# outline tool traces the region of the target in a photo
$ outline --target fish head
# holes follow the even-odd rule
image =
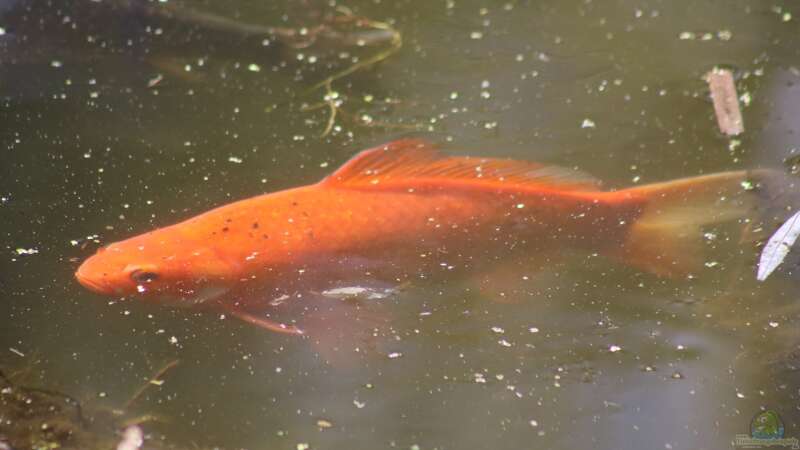
[[[217,257],[217,252],[199,242],[193,242],[158,230],[153,232],[111,244],[100,249],[81,264],[75,273],[75,277],[81,285],[98,294],[113,296],[133,296],[144,299],[173,303],[179,306],[200,303],[227,291],[232,277],[232,267]]]

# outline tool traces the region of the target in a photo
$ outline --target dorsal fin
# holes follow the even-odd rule
[[[440,153],[434,145],[420,139],[402,139],[363,151],[358,154],[321,182],[332,187],[362,189],[401,189],[452,186],[499,188],[536,188],[544,190],[573,190],[596,191],[600,183],[592,177],[575,170],[523,161],[474,157],[449,157]]]

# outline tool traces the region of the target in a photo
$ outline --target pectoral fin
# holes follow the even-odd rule
[[[263,317],[234,308],[229,308],[228,310],[231,315],[245,322],[269,331],[285,334],[296,335],[300,335],[304,334],[304,331],[293,325],[289,325],[279,322],[273,321]]]

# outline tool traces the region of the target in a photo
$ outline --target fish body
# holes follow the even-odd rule
[[[324,288],[338,281],[358,277],[400,283],[445,270],[466,273],[483,270],[507,259],[538,260],[571,248],[613,256],[660,275],[678,275],[696,269],[689,247],[696,244],[700,225],[742,216],[744,205],[738,197],[745,172],[729,172],[616,191],[600,191],[595,180],[576,171],[511,160],[445,156],[423,141],[406,139],[364,151],[319,183],[250,198],[222,206],[180,223],[109,245],[81,265],[75,276],[85,286],[104,295],[169,296],[190,304],[204,293],[236,290],[248,286],[266,286],[279,292]],[[250,299],[238,296],[237,304],[264,300],[256,296]]]

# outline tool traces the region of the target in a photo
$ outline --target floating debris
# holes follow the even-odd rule
[[[17,248],[15,251],[17,255],[33,255],[39,253],[39,250],[35,248],[27,248],[29,249],[23,248]]]
[[[148,88],[152,88],[158,85],[163,79],[164,78],[162,74],[158,74],[153,78],[149,79],[147,85]]]
[[[770,237],[762,251],[758,264],[757,281],[764,281],[783,261],[800,234],[800,211],[793,215]]]
[[[142,447],[144,439],[143,430],[138,426],[135,425],[127,427],[123,432],[122,440],[117,445],[117,450],[137,450]]]
[[[726,69],[715,68],[705,75],[705,80],[709,86],[719,129],[723,133],[729,136],[736,136],[744,131],[743,121],[732,73]]]
[[[323,419],[318,419],[316,423],[319,428],[325,429],[330,428],[334,425],[330,421]]]

